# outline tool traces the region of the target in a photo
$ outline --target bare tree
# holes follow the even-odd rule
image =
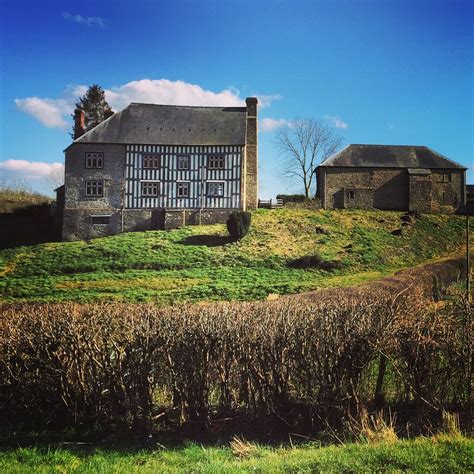
[[[279,129],[276,136],[275,144],[285,158],[285,162],[283,172],[285,176],[301,180],[304,186],[305,197],[310,197],[312,185],[316,183],[316,167],[322,162],[336,152],[342,141],[342,137],[336,135],[330,127],[319,121],[307,118],[305,119],[297,119],[285,126]]]
[[[50,186],[54,189],[58,188],[64,184],[64,167],[56,167],[58,168],[53,168],[48,175],[44,178],[44,182],[49,186]]]

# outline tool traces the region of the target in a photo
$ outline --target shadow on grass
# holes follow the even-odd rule
[[[212,235],[194,235],[185,238],[181,241],[179,243],[183,245],[197,245],[202,246],[213,247],[222,246],[228,243],[232,243],[233,241],[230,236]]]

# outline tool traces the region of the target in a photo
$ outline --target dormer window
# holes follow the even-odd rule
[[[208,169],[213,170],[223,170],[225,167],[225,156],[223,155],[209,155],[208,158]]]
[[[86,152],[85,155],[85,167],[89,169],[99,169],[103,168],[103,162],[104,156],[103,152]]]
[[[152,154],[145,154],[147,155],[143,155],[143,168],[146,169],[159,169],[160,165],[160,155]]]

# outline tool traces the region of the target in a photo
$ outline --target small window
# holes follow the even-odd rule
[[[188,197],[189,197],[189,183],[187,182],[178,182],[177,185],[177,197],[181,198]]]
[[[225,168],[225,156],[223,155],[209,155],[208,158],[208,169],[213,170],[221,170]]]
[[[181,155],[179,156],[178,157],[178,170],[189,170],[190,168],[190,157],[187,155]]]
[[[85,183],[85,193],[87,197],[99,197],[103,196],[103,180],[86,180]]]
[[[86,152],[85,155],[85,167],[90,169],[97,168],[103,168],[103,153],[101,152]]]
[[[355,191],[353,190],[349,190],[348,189],[347,194],[348,199],[354,199],[355,197]]]
[[[452,174],[450,173],[443,173],[442,176],[442,182],[448,183],[452,181]]]
[[[143,168],[146,169],[159,169],[160,165],[160,155],[154,155],[146,154],[148,155],[143,155]]]
[[[142,197],[154,197],[158,196],[159,192],[159,182],[154,181],[156,182],[142,182],[141,185],[141,193]]]
[[[213,197],[222,197],[224,194],[224,182],[211,182],[209,183],[208,184],[208,196]]]
[[[91,215],[91,220],[93,225],[108,225],[110,222],[110,215]]]

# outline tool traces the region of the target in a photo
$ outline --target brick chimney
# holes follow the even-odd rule
[[[245,158],[244,169],[243,206],[244,209],[256,209],[258,204],[258,158],[257,115],[258,99],[255,97],[248,97],[246,100],[247,111],[246,124],[246,135]]]
[[[80,108],[76,108],[74,111],[74,140],[78,138],[84,134],[85,132],[85,115],[84,111]]]

